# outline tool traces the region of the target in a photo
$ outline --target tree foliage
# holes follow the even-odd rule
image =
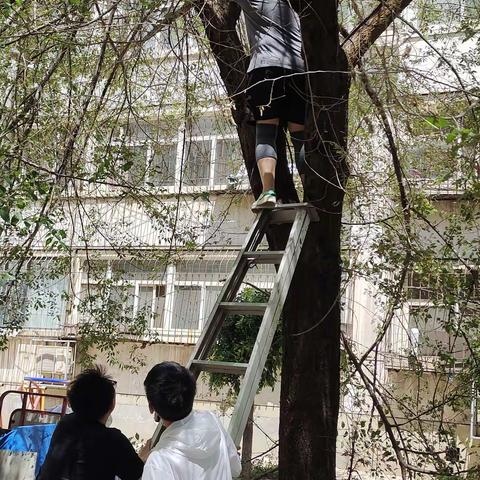
[[[150,278],[163,278],[168,263],[174,263],[177,252],[195,249],[211,221],[207,191],[200,194],[205,208],[195,215],[193,224],[186,219],[190,203],[200,196],[191,186],[186,165],[182,169],[180,180],[171,164],[171,142],[182,131],[182,156],[193,156],[189,141],[207,97],[210,106],[218,99],[215,131],[229,131],[230,127],[221,110],[224,101],[218,97],[217,83],[203,76],[209,60],[201,50],[192,56],[188,53],[195,31],[195,18],[182,15],[186,7],[160,2],[106,2],[57,0],[50,2],[3,2],[0,17],[0,43],[2,47],[0,62],[0,165],[4,173],[0,181],[0,219],[1,251],[0,298],[1,326],[0,347],[6,348],[8,336],[29,325],[29,313],[46,307],[47,301],[33,302],[30,294],[47,279],[69,279],[63,295],[67,308],[66,328],[89,344],[95,343],[115,360],[115,345],[123,338],[156,341],[155,332],[148,332],[149,317],[146,310],[134,316],[122,266],[111,272],[105,254],[125,260],[123,270],[148,266]],[[68,285],[76,285],[81,270],[91,282],[79,298]],[[148,223],[150,231],[146,236],[140,227]],[[77,320],[84,319],[79,328]]]

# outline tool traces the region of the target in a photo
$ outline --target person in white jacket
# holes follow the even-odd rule
[[[190,371],[175,362],[162,362],[151,369],[146,378],[144,384],[151,413],[157,414],[166,428],[158,442],[150,452],[144,468],[142,480],[229,480],[240,475],[241,465],[237,450],[231,438],[213,413],[206,411],[192,411],[194,398],[196,391],[196,381]]]

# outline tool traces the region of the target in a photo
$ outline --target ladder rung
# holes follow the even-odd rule
[[[308,213],[311,221],[318,221],[318,215],[315,209],[311,204],[307,203],[297,203],[295,204],[287,204],[279,205],[272,209],[267,211],[271,212],[270,224],[294,223],[295,217],[298,210],[305,209]]]
[[[234,374],[243,375],[248,367],[248,363],[237,363],[220,361],[200,360],[195,360],[192,362],[192,366],[202,371],[214,373]]]
[[[256,251],[254,252],[245,252],[243,255],[245,259],[253,261],[258,264],[280,264],[284,254],[284,251]]]
[[[276,224],[293,223],[295,219],[296,213],[297,213],[295,209],[287,209],[283,210],[273,210],[271,214],[270,224]]]
[[[256,303],[234,302],[222,302],[219,306],[227,313],[232,314],[236,314],[243,315],[241,314],[250,315],[256,315],[263,316],[267,306],[267,303]]]

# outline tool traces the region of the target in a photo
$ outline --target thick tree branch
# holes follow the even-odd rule
[[[368,50],[373,44],[385,31],[394,20],[413,0],[384,0],[358,25],[352,31],[342,44],[350,66],[355,67]]]

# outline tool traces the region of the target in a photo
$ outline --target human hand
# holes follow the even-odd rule
[[[140,449],[139,453],[138,454],[142,461],[145,463],[151,451],[151,441],[150,439],[146,441],[146,442]]]

